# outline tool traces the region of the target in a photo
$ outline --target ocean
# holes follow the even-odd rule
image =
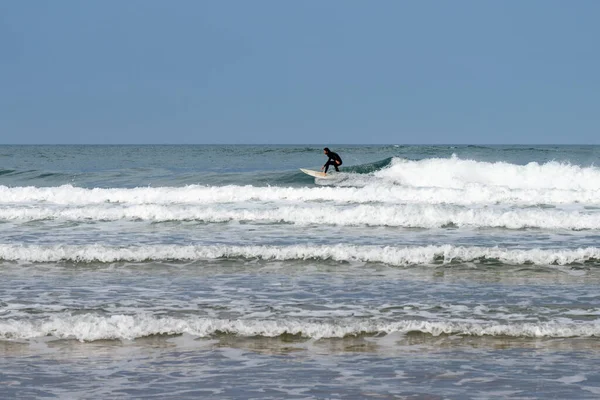
[[[355,399],[600,399],[600,167],[600,146],[353,146],[287,145],[0,146],[0,398]],[[327,161],[322,149],[327,146],[344,158],[340,172],[325,180],[300,173],[299,168],[319,169]]]

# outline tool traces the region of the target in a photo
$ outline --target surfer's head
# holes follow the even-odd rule
[[[327,154],[330,152],[329,148],[327,147],[324,148],[324,153]]]

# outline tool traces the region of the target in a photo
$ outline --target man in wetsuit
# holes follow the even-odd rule
[[[326,163],[321,169],[322,171],[324,168],[324,173],[327,173],[329,166],[334,166],[336,171],[339,172],[339,166],[342,165],[342,159],[337,153],[330,151],[328,147],[324,148],[324,154],[328,156],[329,157],[327,162]]]

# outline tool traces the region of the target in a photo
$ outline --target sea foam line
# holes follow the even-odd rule
[[[441,264],[456,262],[478,262],[491,261],[515,265],[527,264],[544,265],[566,265],[600,261],[600,248],[591,247],[565,250],[561,249],[511,249],[495,247],[470,247],[449,245],[400,247],[338,244],[333,246],[321,245],[258,246],[196,245],[155,245],[128,247],[124,248],[99,245],[24,245],[0,244],[0,260],[28,262],[107,262],[185,261],[239,258],[283,261],[288,260],[330,260],[344,262],[367,262],[382,263],[394,266]]]
[[[238,221],[263,224],[275,224],[286,223],[304,225],[373,226],[382,226],[416,228],[437,228],[450,226],[465,227],[494,227],[512,229],[534,228],[579,230],[600,229],[600,212],[590,211],[549,209],[545,208],[501,209],[487,207],[466,209],[461,207],[442,205],[361,205],[351,206],[311,205],[275,207],[263,204],[258,206],[245,204],[243,208],[225,207],[138,205],[129,206],[117,205],[94,206],[78,208],[50,207],[45,206],[31,207],[0,207],[0,220],[18,221],[23,220],[27,221],[52,219],[78,221],[109,221],[130,220],[160,222],[173,221],[198,221],[206,223],[218,223]]]
[[[499,336],[537,338],[544,337],[554,338],[569,337],[600,337],[600,325],[599,321],[587,322],[516,322],[512,323],[490,322],[437,321],[405,320],[391,322],[367,320],[315,321],[305,321],[286,318],[275,320],[229,319],[205,318],[191,316],[185,317],[158,317],[146,314],[101,316],[90,314],[70,315],[66,314],[43,319],[11,320],[0,320],[0,339],[29,339],[47,336],[84,341],[115,339],[131,340],[154,335],[165,335],[188,334],[198,337],[209,337],[218,333],[249,337],[255,336],[276,337],[288,334],[315,339],[340,338],[365,334],[369,335],[418,332],[432,335]]]
[[[421,182],[424,187],[402,186],[386,184],[379,179],[364,187],[307,187],[299,188],[283,187],[225,186],[221,187],[192,185],[183,187],[85,189],[66,185],[58,187],[12,187],[0,186],[0,204],[49,204],[82,206],[107,203],[168,205],[173,204],[189,204],[193,205],[254,202],[312,202],[353,203],[445,204],[469,205],[484,204],[527,205],[547,204],[551,205],[570,204],[574,203],[592,205],[600,204],[600,189],[586,189],[578,190],[570,189],[532,188],[518,189],[487,185],[477,182],[463,185],[459,188],[428,186],[426,181]],[[362,180],[369,181],[368,177],[361,176]]]

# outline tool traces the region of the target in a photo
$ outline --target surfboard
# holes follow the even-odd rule
[[[308,175],[318,178],[324,178],[326,179],[332,177],[332,175],[330,174],[326,174],[323,172],[306,169],[300,168],[301,171]]]

